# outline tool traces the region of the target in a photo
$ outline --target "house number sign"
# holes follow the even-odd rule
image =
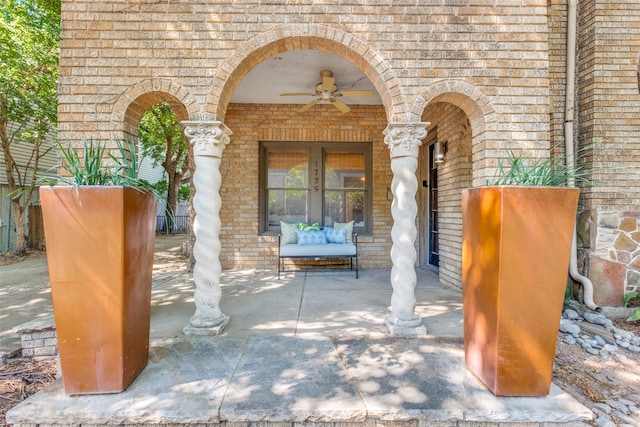
[[[314,166],[313,172],[314,178],[313,177],[314,187],[314,192],[319,192],[319,172],[318,161],[315,161]]]

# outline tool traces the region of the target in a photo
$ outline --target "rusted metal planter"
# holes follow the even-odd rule
[[[72,187],[40,187],[40,195],[42,204],[48,264],[60,361],[65,392],[71,394],[117,393],[124,390],[148,363],[151,285],[155,236],[156,199],[152,194],[131,188],[112,186],[80,186],[77,190]]]
[[[467,367],[497,396],[541,396],[549,393],[559,325],[566,285],[579,192],[578,188],[499,186],[468,189],[462,193],[463,226],[463,298],[465,359]]]

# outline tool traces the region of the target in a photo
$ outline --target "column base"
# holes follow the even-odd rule
[[[393,313],[388,313],[385,317],[384,321],[389,331],[391,336],[419,336],[427,334],[426,328],[422,323],[422,319],[417,316],[413,319],[407,320],[396,319]]]
[[[230,321],[230,316],[222,314],[220,318],[208,322],[201,319],[195,319],[195,315],[190,321],[189,324],[184,327],[183,331],[185,335],[202,336],[219,336]]]

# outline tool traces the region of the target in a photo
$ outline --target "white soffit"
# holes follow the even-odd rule
[[[281,53],[267,59],[251,70],[240,82],[231,99],[231,103],[284,104],[305,104],[314,99],[311,95],[315,87],[321,80],[320,70],[331,70],[336,84],[340,90],[370,90],[374,92],[374,97],[351,97],[342,99],[346,104],[353,105],[363,104],[370,105],[382,105],[381,98],[368,78],[355,66],[340,56],[325,52],[312,50],[294,50]],[[280,97],[280,93],[308,93],[308,96]]]

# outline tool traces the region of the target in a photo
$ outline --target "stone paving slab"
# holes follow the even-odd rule
[[[517,422],[566,423],[591,419],[591,412],[553,384],[549,395],[542,397],[496,397],[465,367],[463,343],[461,339],[422,337],[418,338],[390,338],[378,340],[340,339],[335,341],[336,347],[359,391],[365,403],[369,417],[387,421],[425,420],[489,422]]]
[[[188,340],[165,340],[155,343],[150,352],[150,359],[147,366],[125,391],[115,394],[67,396],[64,392],[62,382],[59,378],[55,383],[7,412],[7,423],[22,425],[91,425],[219,423],[219,408],[245,344],[245,340],[227,338],[214,340],[193,338]]]
[[[434,425],[550,425],[576,425],[592,418],[591,412],[554,385],[549,396],[534,398],[497,398],[465,368],[462,340],[429,337],[411,338],[332,338],[317,336],[307,337],[189,338],[154,340],[149,364],[127,390],[119,394],[101,395],[65,396],[60,381],[9,411],[7,421],[18,426],[89,425],[194,424],[259,425],[363,425],[399,425],[415,423],[422,427]]]
[[[250,339],[242,358],[237,368],[221,408],[220,415],[221,419],[236,422],[304,422],[363,421],[366,416],[366,410],[355,386],[348,376],[331,340],[325,337],[304,338],[284,337],[260,337]]]

